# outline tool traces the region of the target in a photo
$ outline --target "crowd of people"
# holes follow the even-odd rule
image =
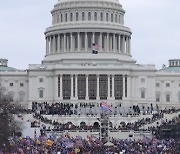
[[[109,125],[109,129],[112,130],[131,130],[138,131],[143,125],[150,124],[164,117],[164,113],[173,113],[177,111],[173,108],[171,109],[166,110],[161,110],[158,112],[151,115],[153,116],[149,117],[140,119],[138,121],[125,123],[126,122],[121,122],[119,125],[113,126],[111,122]],[[61,130],[59,131],[66,130],[99,130],[100,127],[97,122],[96,125],[88,125],[83,123],[82,125],[78,126],[77,126],[72,123],[64,123],[64,124],[51,119],[49,119],[45,116],[43,116],[43,114],[35,112],[34,117],[35,118],[38,120],[47,124],[53,125],[54,128],[52,129],[57,130]],[[154,130],[154,127],[150,127],[149,126],[148,131],[150,131]]]
[[[88,135],[88,139],[84,139],[80,136],[76,136],[76,138],[73,138],[67,135],[63,137],[64,136],[58,137],[54,134],[53,134],[48,138],[45,136],[36,137],[32,138],[28,137],[24,138],[19,138],[17,137],[11,138],[10,143],[10,149],[7,149],[5,146],[4,149],[0,149],[0,154],[6,154],[8,150],[10,154],[16,154],[108,154],[162,154],[178,154],[177,144],[173,139],[165,140],[158,140],[154,138],[153,139],[147,138],[143,138],[145,139],[135,141],[135,140],[127,140],[114,139],[112,138],[110,142],[104,143],[103,143],[98,139]]]
[[[50,104],[46,102],[39,102],[41,103],[36,102],[32,102],[32,110],[33,112],[37,111],[41,114],[46,115],[69,115],[69,116],[73,115],[77,115],[81,116],[81,115],[85,116],[84,115],[90,116],[88,115],[95,116],[96,116],[100,114],[100,103],[80,103],[76,104],[70,103],[63,103],[57,102]],[[155,107],[151,104],[150,106],[146,105],[139,106],[137,105],[129,106],[123,105],[120,103],[118,104],[111,104],[111,111],[110,116],[118,116],[116,115],[123,116],[129,116],[127,115],[133,116],[137,116],[141,114],[152,114],[152,113],[157,111],[158,110],[158,106]]]

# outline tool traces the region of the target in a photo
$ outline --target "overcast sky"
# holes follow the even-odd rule
[[[137,60],[137,63],[142,64],[155,64],[157,69],[161,68],[162,64],[168,65],[168,60],[174,58],[180,58],[180,0],[119,0],[123,7],[126,11],[125,18],[125,25],[131,28],[132,34],[132,54],[133,58]],[[51,25],[51,16],[50,12],[53,8],[53,6],[58,0],[32,0],[28,1],[22,0],[14,0],[10,1],[2,0],[0,2],[0,17],[1,21],[0,28],[0,58],[8,58],[8,65],[20,69],[27,69],[29,64],[40,64],[45,54],[45,43],[44,32],[46,28]]]

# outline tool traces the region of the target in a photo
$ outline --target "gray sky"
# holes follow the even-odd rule
[[[174,58],[180,58],[180,0],[119,0],[123,7],[126,11],[125,18],[125,25],[131,28],[132,33],[132,54],[133,58],[137,60],[137,63],[142,64],[155,64],[157,69],[161,68],[162,64],[168,65],[168,60]],[[0,58],[7,58],[9,66],[14,67],[20,69],[27,69],[29,64],[39,64],[43,58],[45,54],[45,43],[44,32],[46,28],[51,25],[51,16],[50,12],[53,8],[53,6],[57,0],[29,0],[31,1],[19,0],[5,1],[1,0],[0,3],[0,17],[1,21],[0,28],[0,51],[1,55]]]

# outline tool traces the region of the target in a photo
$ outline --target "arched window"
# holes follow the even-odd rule
[[[82,21],[86,20],[85,19],[85,14],[86,13],[82,12]]]
[[[9,92],[8,95],[10,102],[13,102],[14,100],[14,92]]]
[[[94,20],[97,21],[97,12],[95,12],[94,15]]]
[[[73,21],[73,13],[70,13],[70,21]]]
[[[166,93],[166,102],[170,102],[171,98],[170,97],[170,93]]]
[[[111,16],[111,22],[113,22],[114,21],[113,17],[114,17],[112,13]]]
[[[65,22],[67,22],[67,13],[65,13]]]
[[[63,22],[63,14],[61,14],[61,22]]]
[[[59,23],[59,15],[57,15],[57,23]]]
[[[19,102],[24,102],[25,92],[21,91],[20,93],[19,91]]]
[[[108,13],[106,13],[106,21],[108,21],[109,20],[108,15]]]
[[[39,88],[39,98],[44,98],[44,88]]]
[[[117,24],[117,14],[115,14],[115,21]]]
[[[91,18],[91,12],[88,12],[88,19],[90,22]]]
[[[141,88],[140,91],[142,100],[143,99],[145,98],[145,88]]]
[[[100,15],[100,21],[103,21],[103,12],[101,12]]]
[[[156,92],[156,102],[160,102],[160,92]]]
[[[119,15],[119,23],[121,23],[121,15]]]
[[[80,20],[79,19],[79,14],[80,13],[76,12],[76,21]]]

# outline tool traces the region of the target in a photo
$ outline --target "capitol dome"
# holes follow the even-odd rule
[[[45,57],[41,63],[52,63],[73,62],[91,61],[92,59],[92,51],[96,51],[97,54],[93,58],[97,63],[109,61],[116,62],[120,62],[135,63],[131,56],[131,30],[124,25],[124,16],[125,12],[122,7],[118,0],[58,0],[51,12],[52,16],[52,26],[48,27],[45,32],[46,40],[46,53]]]

